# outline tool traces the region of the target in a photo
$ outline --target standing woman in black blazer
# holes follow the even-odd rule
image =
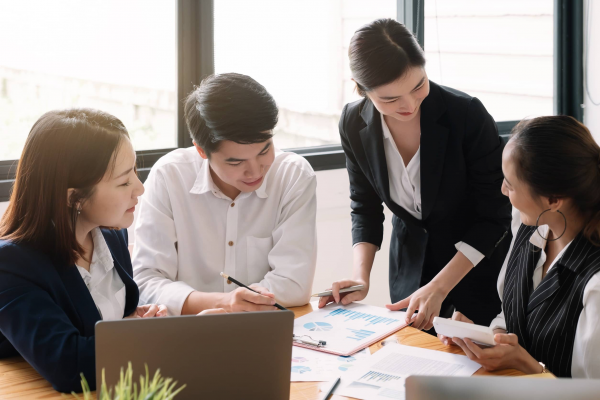
[[[320,308],[332,300],[344,304],[364,299],[368,293],[370,273],[375,255],[382,242],[384,217],[382,202],[394,213],[389,262],[389,282],[392,304],[387,307],[392,310],[408,309],[407,318],[418,310],[413,326],[419,329],[431,329],[434,316],[447,314],[454,308],[462,312],[468,310],[476,324],[489,324],[501,307],[495,285],[510,243],[511,207],[501,192],[502,179],[501,158],[503,147],[494,121],[479,100],[459,91],[430,82],[426,74],[423,52],[410,31],[403,25],[391,19],[381,19],[358,29],[350,42],[349,54],[352,76],[363,99],[344,106],[339,127],[350,180],[354,266],[353,278],[332,283],[333,295],[320,301]],[[340,296],[339,289],[358,284],[364,284],[366,289]]]

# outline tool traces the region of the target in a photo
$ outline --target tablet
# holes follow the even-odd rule
[[[451,338],[456,337],[461,339],[468,338],[478,344],[486,346],[495,346],[494,335],[492,328],[485,326],[483,326],[444,318],[434,317],[433,324],[437,333]]]

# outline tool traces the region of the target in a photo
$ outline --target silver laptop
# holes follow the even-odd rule
[[[290,311],[240,313],[122,320],[98,322],[95,327],[97,388],[100,388],[103,368],[109,388],[118,381],[121,368],[126,369],[129,361],[133,364],[134,382],[139,382],[139,376],[145,374],[145,364],[147,364],[152,378],[156,369],[160,368],[161,375],[178,381],[177,387],[186,384],[185,389],[177,395],[176,400],[195,399],[288,399],[290,395],[290,373],[294,314]]]
[[[405,383],[406,391],[406,400],[436,400],[447,399],[452,400],[456,399],[465,400],[529,400],[535,399],[552,400],[583,400],[600,398],[600,380],[574,379],[551,379],[516,377],[448,377],[426,376],[412,376],[407,378]]]

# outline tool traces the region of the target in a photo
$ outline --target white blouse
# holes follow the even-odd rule
[[[118,320],[124,317],[126,290],[125,285],[114,267],[114,260],[102,233],[99,227],[91,231],[94,247],[89,273],[86,269],[76,266],[89,291],[103,320]]]
[[[382,114],[380,114],[384,141],[384,148],[388,172],[390,196],[393,201],[418,220],[422,220],[421,197],[420,156],[420,147],[406,166]],[[456,249],[465,255],[475,266],[484,258],[483,254],[469,245],[461,241],[455,244]]]
[[[575,336],[571,372],[573,378],[600,378],[600,271],[589,280],[584,290],[583,299],[583,308],[579,317]],[[530,239],[531,243],[542,250],[534,271],[532,291],[536,289],[542,280],[543,266],[547,258],[545,251],[547,234],[549,229],[547,225],[539,226],[540,233],[534,232]],[[513,237],[508,254],[502,267],[498,280],[497,286],[499,295],[502,301],[505,278],[508,262],[521,221],[519,211],[513,208],[513,214],[512,229]],[[492,322],[489,327],[507,329],[503,310]],[[570,242],[556,257],[548,268],[548,272],[562,256],[572,242]]]

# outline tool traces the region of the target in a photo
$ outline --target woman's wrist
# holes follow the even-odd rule
[[[525,349],[521,347],[522,353],[520,359],[518,361],[519,365],[515,366],[515,369],[521,370],[523,372],[527,374],[538,374],[543,372],[543,368],[539,362],[532,357]]]

